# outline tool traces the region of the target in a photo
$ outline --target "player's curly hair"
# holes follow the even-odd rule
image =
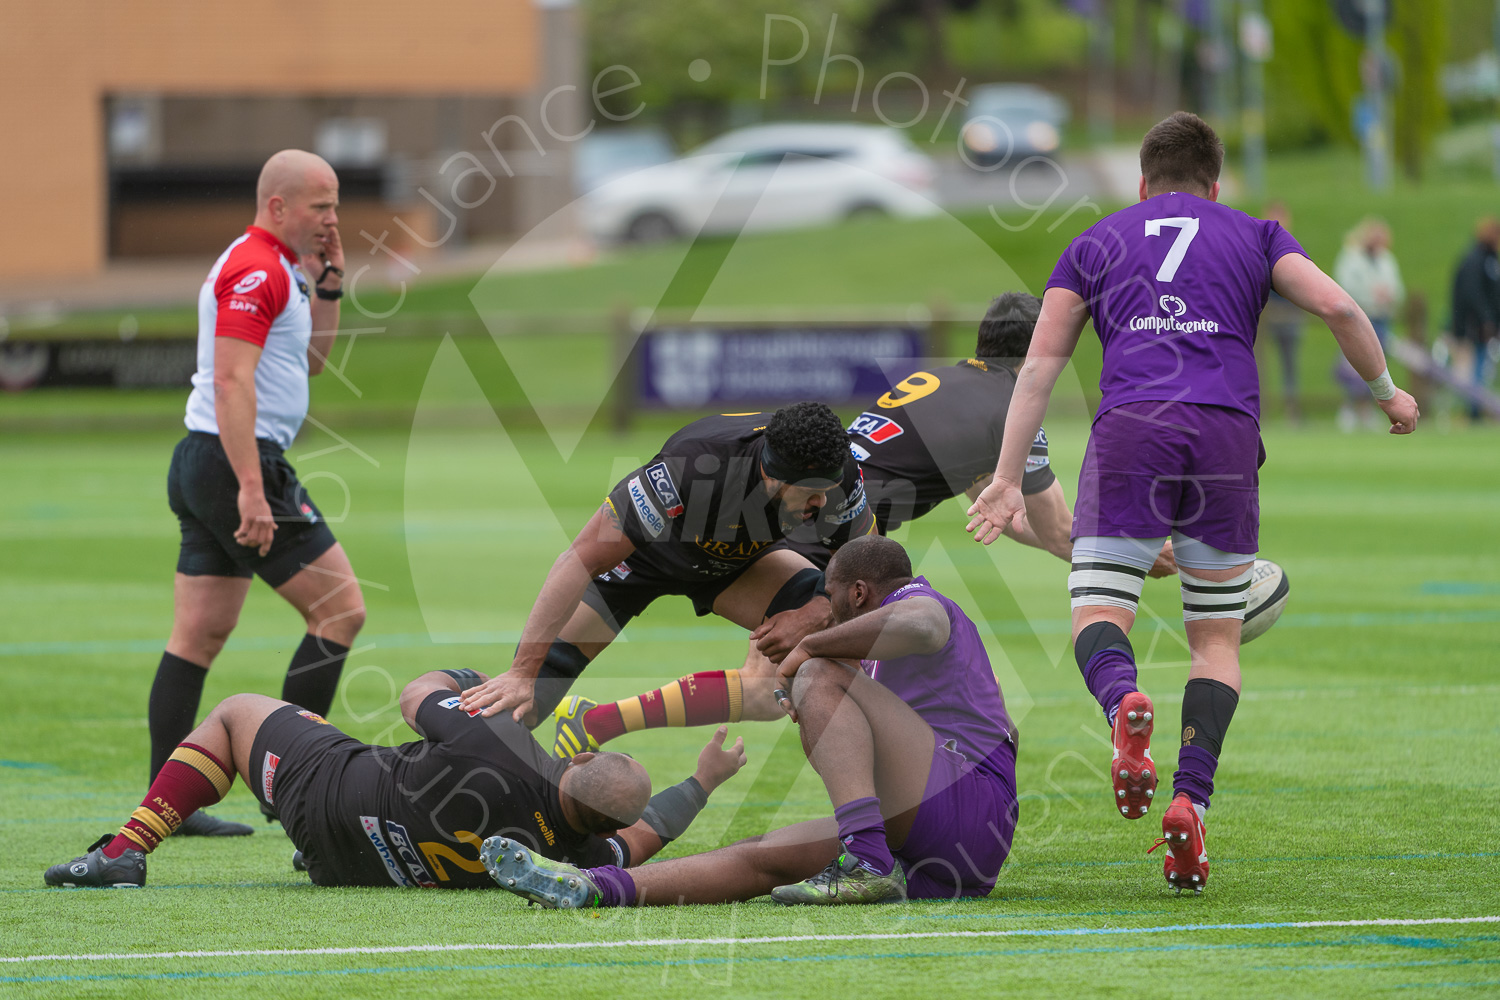
[[[1169,190],[1183,190],[1206,197],[1220,175],[1225,147],[1211,126],[1194,114],[1180,111],[1159,122],[1146,133],[1140,151],[1140,166],[1148,191],[1158,193]]]
[[[781,408],[774,413],[765,430],[765,440],[775,454],[782,460],[799,468],[820,469],[842,468],[849,451],[848,439],[842,422],[825,403],[804,401]]]
[[[1034,327],[1039,315],[1042,300],[1025,292],[1007,292],[994,299],[979,325],[976,352],[976,357],[1011,361],[1021,359],[1027,355]]]

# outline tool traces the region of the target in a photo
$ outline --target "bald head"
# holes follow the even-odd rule
[[[263,166],[257,185],[257,208],[255,225],[273,234],[299,255],[309,254],[319,249],[337,223],[338,181],[333,168],[319,156],[303,150],[288,149],[277,152]]]
[[[337,187],[337,179],[332,167],[318,155],[302,150],[288,149],[275,153],[263,166],[257,185],[257,211],[264,211],[274,196],[286,198],[296,195],[310,187],[329,186]]]
[[[581,832],[604,833],[629,827],[639,820],[650,798],[651,782],[643,766],[625,754],[610,752],[600,752],[575,756],[559,782],[559,791],[566,812],[570,812]]]

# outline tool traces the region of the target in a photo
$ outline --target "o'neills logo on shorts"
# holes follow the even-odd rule
[[[280,760],[279,756],[266,751],[263,761],[261,778],[263,798],[267,804],[273,804],[273,779]]]
[[[555,836],[545,821],[540,811],[535,811],[534,817],[539,829],[548,845],[555,845]]]

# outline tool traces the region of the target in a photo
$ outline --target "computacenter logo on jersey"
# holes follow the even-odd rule
[[[904,434],[904,428],[894,420],[880,415],[864,412],[848,427],[848,433],[860,435],[877,444],[881,444]]]
[[[1158,304],[1167,316],[1131,317],[1128,326],[1131,331],[1152,330],[1158,333],[1165,331],[1184,333],[1199,332],[1219,333],[1219,324],[1215,321],[1206,319],[1182,320],[1181,317],[1188,311],[1188,306],[1184,299],[1177,296],[1165,294],[1159,297]]]
[[[650,499],[639,477],[632,477],[629,481],[627,490],[634,508],[645,528],[655,537],[660,535],[666,526],[664,520]]]
[[[254,290],[267,280],[268,276],[266,270],[258,269],[248,273],[232,286],[232,291],[236,294],[246,294]]]

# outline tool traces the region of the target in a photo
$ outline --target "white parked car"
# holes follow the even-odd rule
[[[930,216],[940,211],[932,199],[934,165],[900,130],[870,125],[797,123],[761,125],[735,130],[713,140],[680,159],[619,177],[586,194],[580,203],[585,225],[596,238],[608,241],[650,241],[690,236],[696,233],[754,231],[826,224],[861,215]]]

